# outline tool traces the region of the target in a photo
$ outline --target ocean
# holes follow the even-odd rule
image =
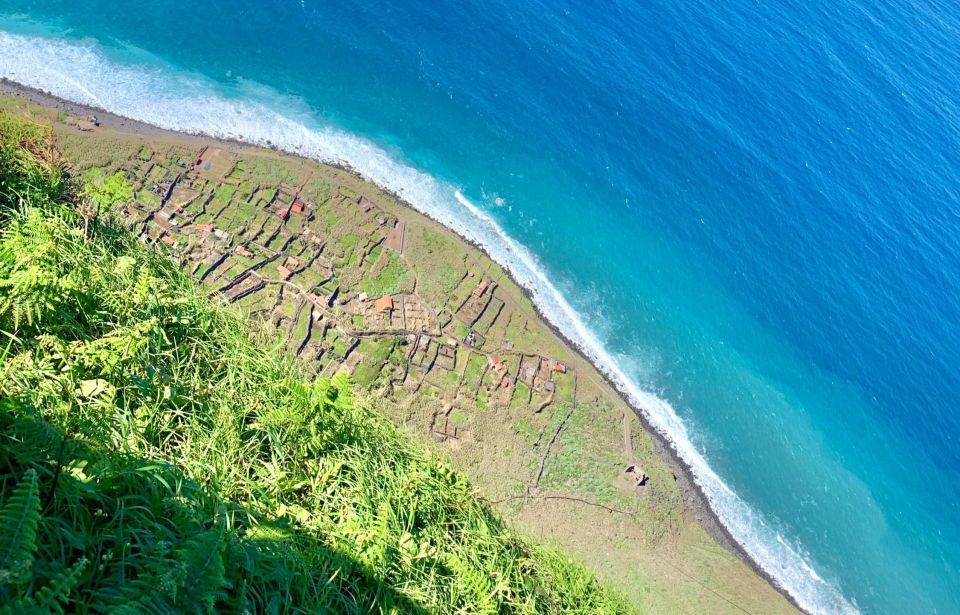
[[[0,1],[0,76],[159,126],[273,145],[302,155],[344,161],[483,246],[528,289],[543,312],[593,359],[675,444],[733,537],[807,610],[818,613],[960,613],[960,139],[960,7],[936,0],[664,2],[501,1],[324,3],[311,0],[174,2]]]

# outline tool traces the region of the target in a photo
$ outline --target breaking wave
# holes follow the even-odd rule
[[[323,161],[346,163],[366,178],[400,195],[419,211],[435,219],[481,247],[527,289],[543,315],[578,346],[671,443],[681,458],[686,462],[720,520],[753,560],[787,591],[803,609],[815,613],[858,613],[858,609],[844,598],[836,588],[816,574],[802,548],[780,535],[761,515],[738,497],[709,466],[702,452],[694,446],[685,424],[668,402],[640,388],[602,344],[599,338],[548,277],[534,254],[508,236],[492,216],[465,197],[459,189],[401,162],[371,141],[315,121],[301,102],[277,95],[261,85],[245,84],[230,93],[206,78],[181,71],[161,63],[138,64],[115,61],[104,50],[88,42],[67,42],[0,31],[0,77],[73,101],[166,129],[275,147],[290,153]]]

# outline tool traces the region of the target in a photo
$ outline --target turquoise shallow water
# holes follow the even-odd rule
[[[959,11],[951,4],[933,2],[753,3],[611,3],[601,11],[581,2],[465,3],[445,7],[398,1],[339,7],[311,1],[174,3],[38,2],[29,6],[0,0],[0,75],[162,126],[266,142],[314,157],[343,159],[486,247],[532,290],[540,307],[639,402],[688,460],[724,523],[758,561],[811,612],[960,613],[960,420],[955,408],[960,388],[960,231]]]

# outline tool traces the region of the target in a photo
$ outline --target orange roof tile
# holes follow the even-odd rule
[[[378,299],[375,303],[375,310],[378,312],[386,312],[394,310],[394,304],[393,299],[390,295],[386,295]]]

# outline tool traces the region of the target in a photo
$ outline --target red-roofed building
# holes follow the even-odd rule
[[[550,359],[544,359],[541,365],[544,370],[552,371],[560,373],[566,373],[566,367],[564,364],[554,361]]]
[[[286,218],[288,211],[286,208],[281,208],[276,211],[278,217],[282,218]]]
[[[473,290],[473,295],[478,298],[483,296],[488,287],[488,282],[483,279],[474,291]]]
[[[175,240],[171,237],[167,235],[163,235],[160,239],[161,242],[168,246],[172,247],[176,244]]]
[[[205,232],[207,233],[212,232],[213,228],[212,224],[201,223],[194,225],[195,229],[200,232]]]
[[[375,308],[376,312],[381,313],[388,313],[392,312],[394,308],[394,304],[392,296],[386,295],[378,299],[375,303]]]
[[[287,280],[291,277],[292,273],[289,269],[282,265],[278,265],[277,270],[282,280]]]
[[[236,245],[235,252],[241,256],[249,258],[253,256],[253,253],[248,250],[248,249],[241,245]]]
[[[302,202],[298,201],[295,201],[291,207],[291,211],[294,213],[299,214],[303,212],[303,206]]]
[[[291,256],[289,256],[286,260],[285,264],[288,268],[295,269],[300,266],[300,262],[298,258]]]

